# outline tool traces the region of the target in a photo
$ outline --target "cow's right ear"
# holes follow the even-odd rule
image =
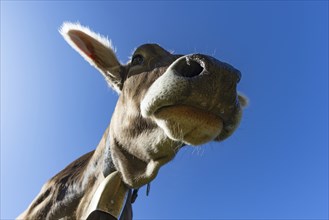
[[[119,94],[122,88],[123,80],[123,68],[116,56],[113,48],[110,41],[106,38],[77,23],[70,23],[64,22],[59,31],[67,42],[83,57],[92,65],[96,67],[102,74],[111,87]]]

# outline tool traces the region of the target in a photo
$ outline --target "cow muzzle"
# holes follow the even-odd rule
[[[241,78],[241,73],[229,64],[220,61],[212,57],[200,54],[193,54],[180,57],[169,66],[163,75],[158,78],[151,86],[145,95],[141,103],[141,108],[142,116],[154,120],[164,131],[168,137],[174,140],[193,145],[199,145],[214,140],[222,140],[229,136],[237,126],[241,116],[241,112],[236,89],[237,85]]]

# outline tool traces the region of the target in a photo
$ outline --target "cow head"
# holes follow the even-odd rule
[[[70,45],[80,53],[87,61],[101,72],[110,86],[120,95],[110,125],[110,153],[116,168],[121,172],[124,182],[131,187],[136,188],[148,183],[154,179],[160,167],[172,159],[180,148],[185,145],[200,145],[212,141],[222,141],[231,135],[237,127],[241,119],[242,107],[246,105],[246,99],[237,93],[237,85],[241,78],[240,72],[229,64],[220,61],[210,56],[200,54],[180,55],[172,54],[156,44],[146,44],[139,47],[135,50],[129,63],[123,65],[119,62],[109,41],[103,37],[78,24],[65,23],[60,31]]]

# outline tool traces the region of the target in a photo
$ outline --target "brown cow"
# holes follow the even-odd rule
[[[182,55],[175,55],[165,50],[156,44],[145,44],[136,49],[130,62],[125,65],[120,64],[109,41],[105,38],[78,24],[64,23],[60,31],[68,43],[84,57],[87,61],[101,72],[110,86],[120,95],[111,121],[95,151],[86,154],[72,163],[46,183],[39,194],[24,213],[20,215],[17,219],[109,219],[118,218],[131,219],[131,213],[130,203],[131,197],[131,189],[136,189],[151,182],[156,176],[161,166],[172,160],[181,147],[187,145],[198,145],[212,141],[222,141],[231,135],[238,126],[242,113],[242,109],[247,103],[246,98],[237,93],[236,87],[241,77],[240,72],[231,66],[212,57],[200,54]],[[125,201],[128,201],[123,214],[121,214]]]

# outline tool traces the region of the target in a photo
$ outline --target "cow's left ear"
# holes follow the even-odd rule
[[[106,38],[77,23],[69,23],[65,22],[61,27],[59,31],[67,42],[84,58],[92,65],[96,67],[102,74],[113,89],[119,93],[122,89],[123,77],[123,69],[115,54],[115,53],[110,41]]]
[[[248,98],[244,95],[240,93],[238,95],[238,99],[241,107],[244,108],[246,108],[248,106],[249,102]]]

